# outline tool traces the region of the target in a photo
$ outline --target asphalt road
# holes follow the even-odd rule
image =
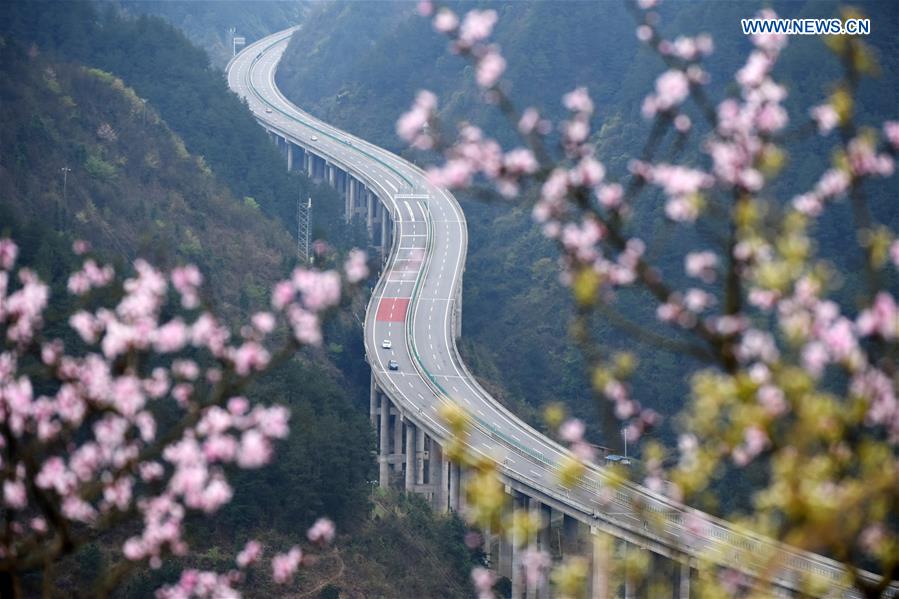
[[[455,346],[453,313],[458,301],[467,247],[467,228],[461,207],[448,191],[431,185],[421,169],[389,152],[320,121],[288,102],[275,83],[275,72],[293,29],[275,33],[245,48],[227,67],[229,87],[246,101],[262,125],[311,150],[372,188],[390,214],[394,225],[394,246],[370,301],[364,325],[366,354],[377,382],[396,405],[433,436],[445,439],[448,433],[437,412],[441,401],[454,401],[471,415],[475,424],[467,441],[471,451],[494,458],[506,477],[564,505],[570,514],[601,529],[613,528],[634,537],[751,572],[764,566],[765,552],[776,551],[783,569],[775,577],[788,586],[798,577],[814,573],[836,586],[841,567],[829,559],[783,546],[765,538],[733,529],[729,524],[630,483],[606,492],[612,503],[599,503],[600,491],[609,488],[609,478],[601,466],[593,465],[574,489],[560,487],[555,469],[567,451],[517,418],[484,391],[463,364]],[[392,358],[400,366],[395,372],[386,367]],[[382,340],[391,340],[392,349],[382,349]],[[647,511],[656,513],[659,518],[646,518]]]

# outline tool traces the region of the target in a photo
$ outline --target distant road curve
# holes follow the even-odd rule
[[[436,439],[445,441],[450,434],[436,413],[441,402],[449,399],[464,408],[475,421],[468,442],[469,450],[495,459],[508,486],[587,524],[594,530],[605,532],[674,559],[706,560],[772,581],[785,590],[801,590],[802,581],[815,576],[833,590],[828,596],[858,597],[847,587],[842,565],[825,557],[789,547],[673,501],[641,486],[627,483],[605,492],[613,498],[611,505],[599,503],[599,493],[610,488],[611,479],[600,465],[591,464],[587,473],[572,490],[558,485],[555,468],[569,451],[518,419],[485,391],[463,363],[456,346],[461,310],[461,292],[468,238],[464,213],[455,198],[445,189],[432,185],[419,167],[379,147],[313,117],[288,101],[275,84],[276,67],[296,27],[266,37],[247,47],[226,66],[229,88],[245,100],[258,121],[270,132],[354,178],[375,194],[393,223],[392,242],[387,260],[370,300],[364,324],[365,349],[377,386],[419,427]],[[638,509],[659,514],[658,522],[649,527]],[[764,557],[777,554],[778,570],[772,573]],[[388,360],[396,360],[398,370],[388,369]],[[391,349],[381,348],[385,340],[390,340]]]

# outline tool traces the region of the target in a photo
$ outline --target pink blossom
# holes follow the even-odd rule
[[[815,194],[807,193],[795,197],[792,201],[792,205],[794,209],[803,214],[810,217],[816,217],[820,215],[823,209],[823,205],[820,199]]]
[[[886,121],[883,126],[883,130],[887,141],[894,149],[899,150],[899,121]],[[0,249],[0,254],[2,254],[2,249]]]
[[[758,401],[764,407],[766,412],[771,416],[775,417],[781,415],[786,411],[787,407],[785,396],[782,390],[775,386],[771,385],[763,385],[757,392]]]
[[[344,265],[344,269],[347,279],[351,283],[357,283],[363,280],[368,276],[369,272],[367,264],[367,256],[365,252],[354,248],[350,252]]]
[[[754,45],[767,53],[775,54],[785,46],[787,42],[787,38],[785,34],[781,33],[764,33],[762,34],[753,34],[750,39]],[[757,13],[756,18],[769,20],[778,18],[777,14],[771,9],[763,9]]]
[[[841,170],[835,169],[830,169],[823,174],[816,186],[815,191],[819,197],[826,198],[833,198],[842,194],[847,190],[850,182],[848,175]]]
[[[11,271],[18,255],[18,247],[11,239],[5,238],[0,238],[0,270]]]
[[[433,3],[429,0],[420,0],[417,4],[417,11],[420,16],[424,17],[428,17],[432,15],[434,10]]]
[[[492,590],[497,580],[495,572],[484,567],[476,566],[471,570],[471,576],[475,589],[477,593],[478,599],[492,599],[494,595]]]
[[[597,198],[602,206],[612,209],[620,207],[623,199],[623,189],[620,184],[614,183],[600,186],[596,192]]]
[[[430,149],[433,145],[433,139],[426,129],[429,123],[435,114],[437,105],[437,98],[432,92],[425,90],[420,90],[417,94],[411,109],[400,117],[396,124],[396,131],[399,137],[420,149]]]
[[[523,135],[528,135],[533,132],[538,123],[540,117],[538,111],[534,108],[530,107],[523,112],[518,124],[518,129]]]
[[[295,268],[292,275],[292,281],[296,290],[302,294],[303,303],[307,309],[317,312],[338,304],[341,293],[340,275],[333,271],[320,272],[301,268]]]
[[[299,547],[294,546],[285,554],[276,554],[272,560],[272,568],[274,581],[279,584],[289,583],[300,564],[302,557],[302,553]]]
[[[296,305],[292,305],[288,312],[288,318],[292,327],[293,333],[296,340],[302,344],[313,345],[320,345],[322,338],[318,316]]]
[[[458,27],[459,21],[455,13],[446,8],[440,8],[435,16],[433,20],[433,26],[438,32],[446,34],[452,32]]]
[[[188,328],[180,318],[176,318],[158,328],[153,336],[153,344],[156,351],[160,353],[172,353],[181,350],[186,344],[188,340]]]
[[[330,543],[333,541],[335,534],[335,527],[333,522],[326,518],[319,518],[307,532],[307,538],[313,543],[325,545]]]
[[[233,362],[236,373],[241,376],[246,376],[252,372],[257,372],[266,368],[270,359],[270,354],[265,348],[255,341],[248,341],[235,350],[231,352],[231,358]]]
[[[670,69],[657,78],[655,86],[656,92],[656,106],[659,111],[666,111],[680,104],[686,99],[689,94],[689,81],[681,70]]]
[[[647,25],[643,24],[636,28],[636,35],[639,41],[644,42],[644,43],[649,42],[652,38],[653,33],[652,28]]]
[[[237,457],[237,463],[242,468],[258,468],[268,463],[271,460],[272,450],[270,442],[258,431],[252,429],[245,431],[241,437],[240,446]]]
[[[3,488],[4,502],[7,507],[11,509],[23,509],[27,504],[27,496],[25,486],[21,480],[5,480],[3,483]]]
[[[704,283],[711,283],[715,280],[718,261],[718,257],[714,252],[708,251],[688,253],[685,258],[685,270],[688,276],[701,279]]]
[[[183,307],[189,309],[196,308],[199,304],[198,288],[202,283],[202,276],[199,270],[196,266],[191,264],[173,269],[171,273],[171,280],[173,285],[181,296],[181,302]]]
[[[467,12],[463,20],[459,30],[458,41],[464,47],[469,47],[488,38],[491,33],[493,28],[497,21],[497,15],[496,11],[491,9],[485,10],[480,10],[474,9]]]
[[[565,441],[569,443],[575,443],[582,440],[585,430],[585,425],[580,419],[567,419],[561,426],[559,430],[560,437]]]
[[[248,566],[254,563],[261,557],[263,549],[261,544],[255,540],[249,540],[246,544],[243,550],[237,555],[236,562],[239,568],[244,569]]]
[[[701,289],[691,288],[685,293],[683,301],[684,306],[690,311],[694,313],[699,313],[704,311],[715,304],[715,297]]]
[[[274,286],[272,296],[272,306],[277,310],[283,310],[287,305],[293,301],[295,294],[295,290],[290,281],[280,281]]]
[[[476,80],[479,86],[485,89],[493,87],[506,69],[506,62],[502,55],[495,49],[490,49],[485,55],[478,60],[476,68]]]
[[[749,88],[758,87],[763,81],[768,74],[773,65],[772,59],[763,52],[756,51],[751,53],[744,67],[739,70],[736,77],[741,86]]]
[[[521,558],[521,563],[525,573],[525,579],[526,583],[529,588],[535,588],[540,585],[552,563],[550,556],[546,551],[536,549],[532,547],[528,547]]]
[[[887,340],[894,340],[899,334],[899,315],[895,301],[889,293],[882,291],[877,294],[871,308],[861,311],[855,323],[860,335],[868,336],[876,333]]]
[[[829,103],[811,108],[809,112],[816,123],[821,134],[826,134],[833,130],[839,123],[839,118],[835,109]]]
[[[570,111],[583,114],[587,116],[591,115],[594,109],[594,105],[590,97],[586,87],[579,87],[563,96],[563,103],[566,109]]]

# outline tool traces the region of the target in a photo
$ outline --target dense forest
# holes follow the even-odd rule
[[[21,246],[21,263],[36,270],[54,289],[51,314],[69,310],[64,278],[78,262],[70,250],[75,239],[89,240],[97,256],[127,275],[131,260],[143,256],[164,267],[193,262],[205,273],[207,298],[235,324],[268,305],[271,285],[294,267],[295,202],[298,197],[314,198],[313,233],[331,244],[322,264],[339,261],[346,250],[365,241],[361,228],[343,225],[342,203],[333,190],[286,171],[283,159],[202,51],[162,18],[122,14],[113,4],[71,3],[9,3],[0,8],[0,100],[0,235],[11,235]],[[254,535],[276,549],[301,540],[314,519],[327,514],[348,537],[303,574],[302,584],[327,596],[339,590],[382,593],[398,584],[432,595],[438,588],[448,596],[465,596],[470,555],[462,543],[462,523],[455,518],[438,518],[417,501],[373,492],[373,439],[367,415],[369,383],[356,316],[365,298],[353,298],[331,316],[322,349],[304,351],[252,387],[251,398],[290,406],[292,435],[277,448],[278,458],[271,466],[252,472],[233,472],[234,500],[213,519],[193,518],[188,527],[190,542],[210,551],[193,555],[187,565],[226,568],[243,541]],[[94,542],[77,553],[59,575],[60,583],[71,589],[89,589],[93,579],[119,559],[120,537]],[[143,596],[177,576],[184,565],[168,559],[160,570],[149,570],[124,586],[120,596]],[[395,557],[411,550],[421,554],[437,578],[407,571]],[[260,597],[271,591],[270,579],[253,582]],[[61,322],[55,329],[65,340],[73,336]]]
[[[395,132],[395,123],[419,89],[430,89],[440,97],[439,116],[449,134],[460,120],[476,123],[512,148],[516,135],[497,107],[485,103],[474,81],[472,67],[448,50],[446,40],[407,3],[364,3],[340,2],[316,6],[292,40],[279,68],[278,83],[294,102],[319,117],[427,165],[435,156],[407,151]],[[464,285],[463,352],[474,371],[495,394],[537,425],[540,407],[551,401],[563,401],[572,412],[596,423],[590,383],[582,358],[567,336],[573,305],[557,278],[556,252],[531,222],[528,198],[517,204],[460,194],[470,229],[469,261]],[[649,131],[639,106],[663,66],[659,58],[641,46],[634,34],[634,21],[625,2],[567,2],[563,12],[552,2],[494,4],[499,16],[494,36],[508,62],[506,90],[520,108],[534,106],[553,120],[565,113],[557,93],[584,84],[596,104],[594,143],[613,180],[625,177],[628,160],[639,153]],[[740,18],[753,15],[763,3],[664,3],[660,9],[665,31],[678,34],[708,32],[714,36],[715,50],[707,63],[713,92],[727,92],[750,44],[736,29]],[[605,345],[637,352],[640,362],[635,390],[640,401],[669,417],[678,411],[688,390],[682,373],[690,371],[690,358],[630,342],[610,319],[596,323],[596,336]],[[880,66],[878,79],[863,82],[859,92],[865,116],[873,127],[895,111],[895,99],[881,90],[899,87],[898,14],[889,3],[873,2],[862,7],[876,25],[869,40]],[[840,68],[837,59],[821,60],[826,51],[820,38],[800,36],[792,39],[775,74],[788,90],[787,109],[822,101]],[[661,196],[649,196],[640,205],[636,225],[655,241],[649,251],[674,273],[681,268],[682,248],[698,240],[663,219]],[[857,270],[859,257],[839,251],[848,233],[848,207],[842,206],[821,223],[818,242],[837,266]],[[793,158],[781,180],[790,191],[812,184],[822,141],[813,139],[789,146]],[[837,2],[784,2],[774,7],[786,17],[828,17],[837,14]],[[896,223],[899,214],[890,207],[890,190],[881,188],[876,199],[884,218]],[[623,297],[624,313],[639,321],[655,316],[640,312],[640,297]],[[479,3],[461,2],[447,4],[459,14]],[[845,281],[843,294],[851,302],[853,281]],[[670,440],[670,418],[660,434]],[[798,124],[808,116],[792,114]]]

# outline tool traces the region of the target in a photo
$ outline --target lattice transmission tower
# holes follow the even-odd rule
[[[311,222],[312,204],[310,196],[305,203],[299,197],[297,203],[297,256],[300,263],[311,263],[313,258],[310,249]]]

